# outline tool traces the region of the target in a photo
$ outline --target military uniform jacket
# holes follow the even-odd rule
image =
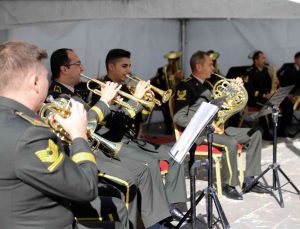
[[[1,147],[0,162],[0,216],[1,228],[9,229],[11,228],[34,229],[49,228],[47,229],[68,228],[72,228],[73,215],[69,209],[69,200],[84,201],[92,201],[97,195],[97,169],[95,163],[95,156],[91,153],[87,142],[81,138],[77,138],[73,141],[73,145],[70,157],[67,157],[64,153],[60,141],[39,118],[35,113],[16,101],[4,97],[0,97],[0,127],[1,131],[0,140]]]
[[[300,69],[297,69],[294,63],[286,63],[278,70],[277,75],[278,78],[280,82],[280,86],[285,87],[285,86],[296,85],[296,86],[292,91],[290,94],[293,94],[297,89],[297,91],[299,90],[300,82]]]
[[[211,92],[209,88],[211,88],[209,83],[205,81],[203,84],[197,79],[193,76],[191,76],[186,79],[182,80],[178,85],[175,95],[174,117],[173,118],[174,122],[181,127],[185,128],[187,126],[201,104],[203,102],[209,102],[212,100],[212,96]],[[235,135],[239,131],[235,128],[230,127],[225,129],[225,135]],[[197,145],[201,143],[205,138],[205,132],[197,139],[196,143]]]
[[[252,66],[248,71],[248,76],[246,81],[244,85],[248,93],[248,105],[251,106],[256,107],[260,107],[262,106],[260,105],[265,103],[267,99],[263,98],[263,95],[269,93],[271,89],[272,83],[271,77],[270,76],[266,67],[261,71],[259,70],[254,66]]]
[[[102,101],[98,100],[94,106],[90,107],[80,96],[75,93],[74,93],[60,83],[56,81],[53,81],[50,86],[48,91],[48,95],[50,95],[55,99],[57,98],[66,96],[72,98],[77,101],[83,104],[86,109],[88,112],[88,120],[90,121],[94,120],[95,121],[99,124],[101,124],[105,118],[106,117],[110,114],[110,110],[108,106]]]
[[[133,110],[125,108],[121,105],[115,104],[110,105],[111,112],[105,119],[105,126],[102,126],[98,133],[103,137],[111,141],[118,142],[122,140],[124,136],[131,138],[135,138],[137,129],[136,128],[140,123],[147,119],[149,112],[146,111],[141,104],[129,99],[124,98],[123,101],[128,103],[128,104],[135,109]],[[129,90],[125,84],[122,84],[121,90],[129,94],[131,94]],[[111,81],[106,75],[103,82]]]

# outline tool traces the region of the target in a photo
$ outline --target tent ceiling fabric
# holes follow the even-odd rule
[[[229,19],[242,18],[286,19],[300,18],[300,5],[296,3],[285,0],[200,0],[107,0],[70,0],[60,1],[56,0],[34,1],[28,1],[0,1],[0,29],[7,29],[18,25],[45,22],[65,21],[76,20],[123,18],[163,18],[167,19],[186,18],[227,18]]]

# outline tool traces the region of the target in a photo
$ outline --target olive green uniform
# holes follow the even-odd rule
[[[119,189],[124,193],[124,201],[129,210],[129,219],[133,227],[136,227],[138,206],[140,205],[141,217],[146,228],[170,216],[168,205],[164,198],[164,196],[153,180],[148,166],[126,158],[120,158],[117,156],[113,159],[109,157],[101,151],[97,151],[96,154],[97,163],[100,173],[99,175],[105,179],[109,180]],[[99,100],[95,105],[91,107],[88,113],[89,117],[89,120],[97,120],[99,125],[109,116],[111,111],[108,106]],[[59,83],[54,80],[49,89],[49,94],[56,98],[65,94],[83,103],[85,103],[78,96]],[[123,144],[120,150],[122,152],[127,150],[125,144]],[[137,196],[141,196],[140,204],[137,203]],[[156,211],[161,208],[160,212]],[[103,149],[105,153],[107,149]],[[120,216],[121,219],[124,216]]]
[[[262,141],[261,134],[258,130],[253,133],[249,128],[241,128],[227,127],[224,134],[213,134],[213,144],[216,146],[221,146],[225,151],[225,160],[222,160],[222,178],[223,182],[232,186],[236,186],[239,185],[237,163],[237,156],[238,144],[247,144],[246,163],[246,167],[245,176],[255,176],[260,174],[261,170],[261,147]],[[174,122],[181,127],[186,127],[202,102],[210,102],[212,99],[212,95],[206,82],[202,83],[192,75],[179,83],[175,96]],[[204,140],[204,136],[200,136],[196,143],[199,144]]]
[[[65,154],[58,138],[50,131],[48,126],[41,122],[37,114],[18,102],[4,97],[0,97],[0,127],[1,131],[0,140],[1,147],[0,162],[0,216],[1,228],[9,229],[11,228],[34,229],[47,228],[51,229],[64,228],[71,228],[74,221],[74,217],[69,207],[69,201],[74,200],[84,202],[92,201],[98,195],[97,184],[97,170],[95,158],[91,152],[88,142],[81,138],[76,138],[73,142],[73,146],[69,157]]]

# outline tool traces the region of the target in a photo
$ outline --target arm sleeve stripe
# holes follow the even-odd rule
[[[101,110],[102,109],[97,108],[99,107],[94,106],[90,109],[97,113],[99,121],[98,119],[98,123],[100,123],[104,120],[104,116]]]
[[[72,158],[72,160],[76,163],[78,163],[84,161],[90,161],[96,164],[96,160],[94,155],[92,153],[88,152],[82,152],[75,154]]]

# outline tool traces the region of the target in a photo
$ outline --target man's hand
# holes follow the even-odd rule
[[[136,87],[135,91],[133,95],[137,98],[139,99],[143,98],[143,97],[147,91],[149,91],[151,87],[150,81],[139,81]]]
[[[57,121],[70,136],[72,141],[73,140],[78,137],[81,137],[87,140],[87,114],[85,109],[84,108],[83,104],[72,99],[70,99],[72,105],[71,109],[71,113],[69,117],[68,118],[64,118],[57,114],[54,116],[54,120]]]
[[[235,80],[235,81],[237,85],[242,87],[244,85],[243,81],[241,77],[237,77]]]
[[[116,83],[108,81],[109,82],[106,82],[104,87],[101,87],[101,91],[102,95],[100,99],[102,101],[108,104],[111,104],[112,100],[116,97],[118,92],[120,89],[122,85],[119,85]]]

